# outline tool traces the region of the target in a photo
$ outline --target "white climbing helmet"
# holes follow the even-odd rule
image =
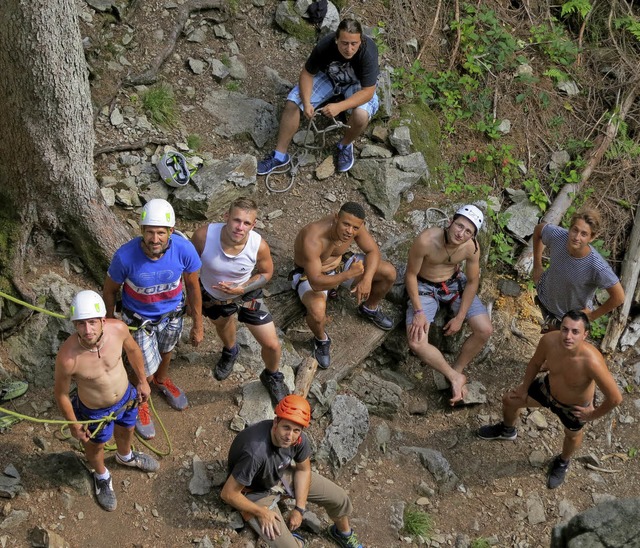
[[[172,206],[165,199],[153,199],[145,204],[141,212],[139,225],[144,226],[158,226],[172,228],[175,226],[175,214]]]
[[[171,187],[181,187],[187,185],[191,177],[191,173],[186,159],[181,153],[174,151],[169,151],[163,155],[157,163],[156,166],[163,181]]]
[[[463,216],[473,223],[476,228],[476,234],[478,233],[483,223],[484,217],[482,211],[477,207],[473,205],[465,205],[460,208],[456,211],[456,215],[459,215]]]
[[[104,318],[106,315],[106,306],[101,296],[93,290],[84,290],[75,295],[71,303],[70,314],[70,318],[72,321],[96,318]]]

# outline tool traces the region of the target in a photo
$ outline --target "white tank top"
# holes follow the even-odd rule
[[[244,248],[237,256],[229,255],[224,252],[221,245],[221,231],[225,223],[210,223],[208,229],[203,252],[201,256],[202,264],[200,272],[200,278],[205,290],[217,300],[227,300],[234,297],[216,289],[218,282],[230,282],[242,284],[249,280],[256,265],[258,252],[262,239],[260,235],[252,230],[249,232],[249,236]]]

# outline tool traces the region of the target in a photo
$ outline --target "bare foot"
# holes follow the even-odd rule
[[[451,394],[452,396],[449,402],[451,406],[455,406],[457,403],[462,401],[466,395],[468,391],[466,387],[466,376],[460,373],[451,383]]]

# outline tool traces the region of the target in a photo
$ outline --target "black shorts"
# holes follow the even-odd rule
[[[203,315],[213,320],[220,318],[227,318],[237,313],[239,321],[248,325],[264,325],[273,322],[273,318],[264,302],[262,290],[258,289],[245,294],[229,303],[219,304],[214,301],[210,294],[203,289],[202,292],[202,311]]]
[[[572,412],[572,406],[567,405],[557,401],[551,394],[548,375],[542,377],[538,377],[533,381],[528,390],[528,396],[540,403],[544,407],[549,409],[558,416],[562,424],[568,429],[572,431],[579,431],[584,427],[585,422],[579,420]]]

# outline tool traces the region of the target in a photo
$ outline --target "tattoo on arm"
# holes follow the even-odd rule
[[[244,292],[247,293],[263,287],[266,285],[267,281],[266,277],[259,273],[258,277],[248,282],[243,288]]]

